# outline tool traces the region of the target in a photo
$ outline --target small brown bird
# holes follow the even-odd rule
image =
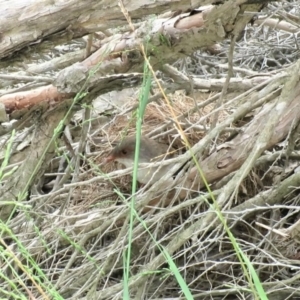
[[[141,137],[140,144],[139,163],[147,163],[156,162],[162,160],[167,157],[170,157],[168,151],[169,147],[165,144],[160,143],[146,137]],[[124,165],[128,168],[134,166],[134,162],[136,139],[135,135],[130,137],[126,137],[114,148],[106,159],[106,162],[114,161],[118,161]],[[153,183],[158,180],[167,173],[172,166],[168,165],[163,166],[153,167],[149,166],[145,167],[139,166],[138,171],[137,180],[141,183],[146,184],[150,182]]]

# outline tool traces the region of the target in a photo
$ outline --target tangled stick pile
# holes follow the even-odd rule
[[[298,82],[299,64],[294,36],[282,32],[266,34],[263,28],[249,26],[234,51],[233,72],[226,95],[220,95],[226,79],[229,46],[225,43],[220,46],[224,53],[195,52],[193,56],[178,61],[176,74],[172,67],[165,67],[166,86],[178,84],[182,89],[168,95],[177,120],[170,114],[170,105],[159,95],[153,82],[156,100],[148,104],[144,115],[142,130],[143,135],[172,146],[174,150],[172,182],[165,178],[147,185],[139,185],[135,196],[135,215],[132,237],[130,269],[131,277],[129,283],[132,293],[145,299],[178,297],[182,292],[161,251],[160,245],[170,254],[196,299],[222,299],[228,297],[248,297],[249,287],[232,245],[218,216],[220,210],[239,246],[253,264],[270,298],[276,293],[282,299],[299,297],[299,202],[298,187],[300,183],[299,166],[300,151],[299,146],[300,90]],[[5,236],[5,241],[10,243],[7,248],[18,254],[27,253],[34,259],[38,268],[32,273],[39,274],[39,267],[45,275],[44,281],[58,290],[65,299],[89,299],[90,291],[101,291],[100,299],[116,299],[121,297],[123,289],[123,254],[128,248],[130,204],[132,197],[132,177],[122,164],[115,162],[105,163],[105,159],[116,143],[125,135],[135,135],[137,95],[124,98],[123,106],[110,101],[111,106],[100,113],[94,107],[84,109],[89,117],[74,117],[57,141],[55,156],[30,191],[9,222],[9,227],[17,239]],[[22,150],[30,145],[32,128],[28,127],[17,133],[8,172],[23,161]],[[182,127],[201,170],[194,161],[176,126],[176,121]],[[3,263],[5,272],[10,273],[8,265]],[[20,268],[20,276],[27,278]],[[27,262],[20,254],[23,265]],[[2,145],[7,145],[7,136]]]

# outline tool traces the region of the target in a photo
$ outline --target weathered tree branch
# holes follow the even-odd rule
[[[146,21],[132,33],[121,34],[102,40],[100,49],[82,62],[61,71],[55,83],[62,95],[55,92],[55,88],[51,86],[40,88],[36,91],[27,92],[21,101],[14,103],[21,95],[7,95],[0,97],[0,101],[8,105],[7,111],[11,114],[12,108],[29,108],[36,103],[56,99],[61,100],[67,97],[71,94],[75,95],[87,79],[92,68],[97,66],[97,73],[107,75],[112,72],[119,73],[141,71],[144,59],[140,51],[139,46],[145,42],[146,36],[148,48],[148,54],[151,58],[151,63],[154,69],[160,69],[164,63],[172,63],[180,57],[190,54],[196,49],[213,44],[226,38],[233,29],[232,25],[238,20],[245,25],[252,18],[245,16],[239,16],[239,8],[236,4],[232,10],[232,1],[220,6],[211,6],[195,13],[191,15],[188,13],[179,15],[170,19],[159,19]],[[249,8],[259,10],[262,5],[257,5]],[[49,89],[54,91],[50,98],[48,93]],[[111,90],[119,88],[115,85]],[[35,94],[39,95],[38,100]],[[68,96],[63,94],[68,92]]]

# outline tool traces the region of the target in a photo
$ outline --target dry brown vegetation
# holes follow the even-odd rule
[[[195,49],[193,53],[173,62],[173,66],[156,67],[156,74],[168,96],[169,104],[160,93],[157,81],[153,79],[153,90],[143,118],[142,134],[172,145],[176,153],[172,163],[178,167],[188,162],[174,180],[164,179],[152,186],[139,186],[135,196],[137,201],[135,207],[139,217],[134,220],[132,251],[129,286],[133,299],[184,299],[180,288],[156,242],[163,246],[172,257],[195,299],[251,299],[252,294],[228,235],[216,214],[216,202],[240,247],[252,263],[270,299],[300,299],[299,284],[299,186],[300,182],[299,167],[300,74],[299,47],[300,6],[297,1],[270,3],[260,12],[267,16],[264,23],[260,19],[247,25],[237,41],[226,35],[215,48]],[[49,291],[52,286],[66,299],[121,299],[123,289],[123,254],[128,245],[128,235],[132,181],[131,172],[116,163],[105,164],[104,159],[113,146],[122,136],[135,133],[136,111],[142,75],[128,72],[126,63],[131,62],[130,71],[136,71],[139,57],[112,54],[100,66],[103,77],[93,76],[86,89],[87,93],[73,108],[55,142],[50,140],[58,124],[66,115],[76,93],[86,79],[74,79],[73,74],[88,74],[85,68],[97,55],[92,56],[77,65],[71,66],[75,72],[59,64],[56,69],[48,66],[66,53],[84,52],[88,39],[77,38],[64,46],[43,50],[41,45],[35,45],[1,61],[3,72],[0,101],[5,106],[10,122],[1,119],[2,162],[5,157],[12,129],[16,129],[9,162],[4,171],[8,174],[2,181],[0,213],[3,229],[0,242],[2,246],[0,264],[4,274],[30,299],[57,299]],[[210,194],[191,158],[189,150],[178,128],[179,123],[212,190]],[[105,37],[94,35],[94,46],[102,51],[107,40],[120,42],[118,33],[104,30]],[[43,91],[47,84],[53,85],[46,99],[35,102],[39,95],[32,85],[40,83]],[[26,67],[17,65],[15,61],[21,54],[25,57]],[[3,276],[0,286],[16,291]],[[26,76],[29,68],[36,71],[32,83]],[[37,268],[30,262],[28,271],[21,267],[29,261],[30,256],[36,263]],[[232,75],[228,84],[228,62],[233,64]],[[60,69],[61,82],[50,81]],[[273,28],[275,18],[284,18],[284,22]],[[132,36],[126,23],[120,30]],[[43,61],[44,71],[38,71],[39,61]],[[26,98],[33,100],[30,104],[21,102]],[[0,290],[1,299],[8,296]],[[72,84],[64,84],[67,77]],[[11,255],[5,260],[5,251]],[[115,89],[119,92],[103,93]],[[17,166],[12,175],[8,172]],[[107,68],[113,73],[106,75]]]

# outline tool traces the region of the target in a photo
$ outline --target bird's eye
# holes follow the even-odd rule
[[[126,155],[127,153],[128,152],[124,149],[121,151],[123,155]]]

